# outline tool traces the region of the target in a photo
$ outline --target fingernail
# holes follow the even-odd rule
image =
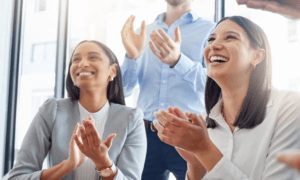
[[[158,112],[159,113],[161,114],[163,111],[162,109],[159,109]]]
[[[187,111],[184,112],[188,115],[191,115],[191,113]]]
[[[157,116],[159,114],[156,112],[154,112],[154,116]]]

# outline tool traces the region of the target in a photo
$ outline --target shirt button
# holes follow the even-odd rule
[[[161,106],[164,106],[164,103],[161,103]]]
[[[166,83],[166,80],[163,80],[163,83]]]

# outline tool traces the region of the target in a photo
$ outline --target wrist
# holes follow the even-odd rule
[[[77,168],[72,164],[70,164],[67,160],[63,160],[61,163],[62,169],[65,171],[70,172],[74,170],[75,169]]]
[[[108,168],[112,166],[113,163],[112,160],[108,157],[104,158],[103,160],[96,162],[94,162],[96,167],[98,170],[99,171],[104,168]]]
[[[176,64],[177,64],[180,59],[181,55],[181,54],[180,52],[178,59],[172,63],[170,64],[169,64],[171,68],[174,68]]]
[[[131,55],[127,53],[126,57],[129,59],[131,59],[135,60],[139,57],[137,56]]]

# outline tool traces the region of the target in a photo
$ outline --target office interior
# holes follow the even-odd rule
[[[162,0],[57,0],[0,0],[0,92],[0,178],[5,179],[7,173],[12,167],[23,138],[31,121],[44,101],[51,97],[62,98],[67,97],[66,89],[64,84],[70,56],[76,45],[83,40],[97,40],[107,45],[116,55],[121,65],[124,59],[125,50],[122,44],[120,32],[124,23],[131,14],[136,16],[134,27],[138,28],[143,20],[148,24],[152,23],[158,15],[166,10],[166,2]],[[240,15],[249,18],[260,26],[266,33],[271,45],[273,63],[272,76],[273,86],[281,90],[300,91],[300,75],[299,71],[300,63],[298,53],[300,49],[300,21],[286,18],[280,15],[265,11],[252,9],[237,5],[236,0],[194,0],[192,8],[200,17],[216,22],[225,16]],[[126,105],[135,107],[139,92],[138,86],[132,95],[126,98]],[[44,163],[43,168],[47,168],[47,158]]]

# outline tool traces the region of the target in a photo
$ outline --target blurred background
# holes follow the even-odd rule
[[[97,40],[107,45],[116,55],[121,65],[124,59],[125,51],[122,44],[120,33],[124,23],[131,14],[136,16],[134,27],[138,29],[143,19],[148,24],[152,23],[158,15],[166,10],[166,2],[162,0],[69,0],[0,0],[0,92],[0,179],[6,174],[14,163],[14,159],[20,147],[24,136],[31,121],[44,101],[51,97],[63,98],[67,96],[64,83],[71,53],[77,44],[83,40]],[[296,55],[300,50],[300,22],[288,19],[282,16],[263,11],[250,9],[237,5],[235,0],[193,0],[193,10],[197,12],[199,16],[212,21],[217,21],[223,16],[239,15],[249,18],[260,26],[266,33],[271,45],[273,61],[273,85],[278,89],[285,90],[300,91],[300,58]],[[139,91],[138,86],[132,95],[126,98],[126,105],[135,107]],[[42,168],[46,168],[47,158]],[[172,175],[169,180],[175,180]]]

